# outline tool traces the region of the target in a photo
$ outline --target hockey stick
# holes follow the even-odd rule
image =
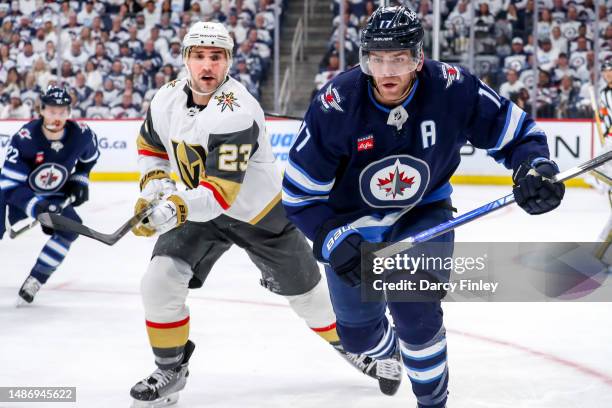
[[[130,230],[141,222],[151,214],[153,206],[149,205],[133,216],[117,229],[115,232],[106,234],[92,229],[78,222],[66,217],[57,214],[45,213],[39,215],[38,220],[45,226],[62,231],[74,233],[88,237],[110,246],[114,245],[118,241],[127,234]]]
[[[611,186],[612,186],[612,178],[611,178],[602,172],[598,170],[592,170],[591,173],[595,178]]]
[[[12,240],[21,235],[25,232],[35,227],[39,224],[39,220],[35,219],[28,224],[16,230],[10,229],[9,232],[9,236]],[[60,205],[60,209],[63,209],[75,201],[74,196],[70,196],[64,200]]]
[[[457,218],[450,220],[390,245],[380,250],[374,252],[374,256],[381,258],[390,257],[407,250],[419,243],[425,242],[461,226],[509,205],[515,202],[514,194],[510,194],[505,196],[459,216]],[[550,180],[556,182],[565,181],[591,170],[603,164],[612,159],[612,150],[594,158],[577,166],[559,173]]]

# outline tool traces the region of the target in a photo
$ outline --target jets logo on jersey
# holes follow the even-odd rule
[[[234,107],[241,107],[237,102],[237,98],[235,97],[233,92],[227,92],[229,93],[222,92],[222,94],[214,97],[215,100],[217,100],[217,106],[221,105],[221,110],[223,113],[227,107],[232,111],[234,110]]]
[[[25,128],[23,128],[18,131],[18,136],[22,139],[30,139],[31,141],[31,135],[29,130]]]
[[[446,82],[446,88],[449,88],[455,81],[459,82],[461,79],[461,74],[459,68],[445,63],[442,63],[441,67],[442,71],[442,75]]]
[[[423,195],[429,182],[430,173],[428,165],[423,161],[408,155],[400,155],[387,157],[371,164],[364,169],[360,176],[360,189],[363,200],[372,207],[378,208],[391,207],[410,207],[416,205]]]
[[[335,88],[330,84],[324,93],[320,97],[321,104],[324,111],[328,111],[332,109],[336,110],[340,112],[344,112],[340,104],[342,100],[336,88]]]
[[[68,175],[67,169],[62,165],[55,163],[46,163],[36,168],[31,174],[30,172],[29,181],[30,187],[35,191],[41,193],[49,193],[58,191],[62,187],[66,180]]]
[[[199,183],[200,175],[204,173],[205,167],[206,154],[205,150],[201,145],[187,144],[183,141],[179,143],[172,140],[172,146],[177,165],[179,169],[181,179],[189,189],[197,188]]]

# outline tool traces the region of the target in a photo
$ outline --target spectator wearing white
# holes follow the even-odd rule
[[[161,55],[168,53],[169,47],[169,41],[164,37],[160,37],[160,30],[158,25],[152,27],[150,31],[150,35],[149,39],[154,43],[154,47],[157,52]]]
[[[112,107],[120,103],[121,99],[120,91],[114,87],[114,83],[112,79],[107,77],[104,81],[104,85],[102,90],[104,98],[104,102],[107,106]]]
[[[176,31],[175,27],[171,24],[170,18],[170,14],[163,14],[161,15],[160,30],[160,35],[168,40],[170,40],[176,36]]]
[[[136,26],[132,26],[128,29],[129,37],[127,41],[128,45],[134,54],[137,55],[143,51],[143,43],[138,37],[138,30]]]
[[[8,43],[9,49],[9,53],[12,59],[16,61],[17,62],[18,57],[22,51],[24,47],[24,43],[18,33],[17,34],[16,32],[11,35],[9,45]]]
[[[578,32],[579,28],[582,23],[578,20],[578,16],[577,9],[575,5],[569,5],[567,13],[566,21],[561,24],[561,30],[565,38],[569,41],[575,40],[578,36]]]
[[[137,91],[144,95],[151,89],[151,80],[149,76],[145,73],[141,63],[136,62],[133,67],[132,74],[131,76],[133,81],[134,87]]]
[[[583,63],[576,70],[577,77],[583,84],[589,82],[591,79],[593,71],[595,59],[594,51],[588,51],[584,53],[585,59]],[[570,66],[572,66],[572,59],[575,53],[572,53],[572,56],[570,58]]]
[[[60,70],[59,79],[60,83],[66,84],[70,87],[73,87],[75,81],[74,76],[75,72],[71,62],[67,60],[63,60]]]
[[[274,45],[273,44],[272,36],[265,26],[265,17],[261,14],[257,14],[255,17],[255,27],[257,30],[258,35],[258,39],[265,42],[270,46]]]
[[[139,12],[136,16],[135,20],[135,24],[137,31],[137,38],[144,43],[148,38],[149,40],[150,32],[150,28],[147,27],[145,23],[145,19],[143,14]]]
[[[134,65],[136,61],[127,43],[121,43],[120,48],[118,59],[122,66],[122,73],[126,75],[131,74]]]
[[[43,59],[46,65],[49,70],[57,72],[58,63],[55,44],[51,41],[47,41],[45,53],[42,56]]]
[[[245,41],[247,34],[247,29],[241,24],[239,24],[237,15],[235,12],[231,12],[228,17],[226,27],[229,32],[234,34],[235,39],[237,44],[241,44]]]
[[[91,58],[95,63],[97,68],[106,73],[110,71],[110,68],[112,64],[112,60],[108,54],[107,50],[104,43],[100,42],[96,44],[95,53]]]
[[[34,53],[38,55],[39,55],[45,52],[46,44],[45,33],[44,28],[41,27],[36,30],[35,36],[31,39]]]
[[[150,0],[145,3],[145,7],[142,13],[143,13],[145,21],[145,26],[150,30],[154,26],[160,22],[160,9],[156,5],[154,1]]]
[[[129,92],[124,92],[121,99],[121,103],[111,109],[111,116],[116,119],[123,119],[138,118],[140,114],[139,110],[132,104],[132,94]]]
[[[86,63],[85,67],[86,85],[92,89],[98,89],[102,86],[103,80],[102,75],[98,69],[97,70],[97,65],[94,60],[91,59]]]
[[[36,12],[37,5],[37,1],[35,0],[19,0],[19,10],[25,15],[31,15],[35,10]]]
[[[124,88],[125,79],[125,75],[123,71],[123,67],[120,61],[115,60],[112,64],[110,73],[106,76],[104,84],[106,89],[106,83],[109,79],[112,81],[114,89],[119,90]],[[105,97],[106,99],[106,94]]]
[[[86,63],[90,56],[83,51],[81,41],[78,39],[73,40],[71,47],[63,55],[64,60],[70,61],[75,71],[79,71],[83,69]]]
[[[557,117],[561,118],[566,117],[578,117],[575,113],[579,100],[579,90],[574,86],[573,79],[568,76],[564,76],[561,80],[558,93],[557,110]]]
[[[568,42],[566,38],[562,34],[561,29],[558,25],[552,26],[551,35],[551,41],[553,48],[559,49],[559,52],[568,53]]]
[[[265,62],[269,61],[271,56],[271,50],[269,46],[264,42],[259,40],[257,30],[251,29],[248,35],[248,39],[253,45],[254,50],[256,54],[260,56]]]
[[[177,71],[181,69],[183,64],[182,56],[181,51],[181,42],[177,39],[175,39],[171,42],[169,51],[163,55],[163,64],[169,64],[173,66]]]
[[[80,25],[87,27],[91,27],[95,17],[99,16],[98,12],[94,8],[94,2],[90,0],[85,2],[84,6],[78,14],[77,16],[77,20]]]
[[[10,41],[10,38],[13,33],[13,22],[9,19],[5,19],[2,21],[2,25],[0,29],[0,40],[4,43]]]
[[[116,57],[119,53],[119,44],[112,41],[110,41],[109,34],[109,32],[103,30],[102,35],[100,42],[104,44],[107,51],[107,55],[111,58],[112,58]]]
[[[259,91],[257,83],[253,79],[248,70],[245,59],[239,58],[236,61],[236,67],[235,71],[232,76],[242,84],[255,98],[259,98]]]
[[[29,17],[24,15],[20,19],[20,23],[17,31],[22,39],[27,41],[31,41],[32,33],[33,33],[32,28],[32,23]]]
[[[84,73],[79,71],[75,77],[75,81],[74,90],[78,99],[79,104],[85,107],[90,105],[93,101],[93,89],[86,85],[86,77]]]
[[[79,38],[80,33],[82,26],[78,23],[77,19],[77,15],[75,12],[71,12],[68,17],[68,23],[64,26],[62,28],[60,36],[61,49],[69,49],[72,41]]]
[[[25,75],[24,84],[21,90],[20,95],[21,100],[23,104],[28,106],[31,112],[35,111],[34,107],[36,102],[40,97],[41,89],[37,86],[35,77],[34,73],[30,71]]]
[[[92,33],[90,28],[84,27],[81,32],[80,37],[81,46],[84,53],[89,56],[94,56],[96,44],[100,41],[93,38]]]
[[[565,6],[565,1],[563,0],[554,0],[553,2],[553,6],[551,10],[552,17],[554,22],[558,24],[561,24],[566,21],[567,8]]]
[[[554,71],[554,75],[553,77],[555,82],[560,82],[564,76],[568,76],[575,79],[577,75],[576,71],[571,67],[569,65],[569,60],[566,53],[559,53],[558,57]]]
[[[112,117],[111,114],[110,109],[104,102],[104,95],[102,91],[96,91],[94,95],[94,103],[86,109],[85,114],[86,118],[97,119],[108,119]]]
[[[162,57],[155,50],[153,42],[149,40],[144,43],[144,49],[141,54],[137,54],[138,60],[142,61],[144,67],[146,72],[152,74],[158,70],[162,65]]]
[[[518,73],[515,69],[509,69],[506,74],[506,81],[500,86],[499,93],[502,96],[510,100],[512,94],[517,94],[521,89],[525,87],[525,84],[519,80]]]
[[[5,85],[4,93],[9,94],[15,92],[20,92],[21,88],[21,79],[17,70],[14,66],[13,68],[8,69],[7,74]]]
[[[540,10],[540,16],[538,22],[538,38],[550,37],[554,24],[550,10],[550,9],[545,8]]]
[[[32,69],[34,62],[37,57],[34,53],[32,43],[27,40],[24,44],[23,49],[17,56],[16,64],[18,71],[22,74],[24,74]]]
[[[74,13],[74,9],[71,7],[70,2],[66,1],[62,1],[60,4],[60,8],[59,12],[57,12],[56,24],[60,27],[62,27],[68,24],[70,14]]]
[[[91,25],[90,31],[90,35],[92,39],[96,42],[100,41],[102,37],[104,31],[108,31],[109,30],[105,30],[100,16],[98,16],[93,19],[92,27]]]
[[[513,69],[518,72],[520,72],[527,67],[527,55],[524,50],[524,44],[523,40],[519,37],[514,37],[511,44],[512,51],[511,55],[504,59],[504,70]]]
[[[347,38],[352,42],[356,44],[359,42],[359,32],[357,28],[358,21],[356,17],[352,15],[348,12],[344,13],[345,34],[345,38]],[[337,16],[338,22],[335,26],[334,30],[331,36],[329,44],[335,42],[338,37],[339,33],[339,16]],[[424,24],[426,22],[421,22]]]
[[[132,103],[137,110],[140,110],[141,105],[143,101],[143,99],[142,95],[139,91],[134,88],[134,83],[133,79],[129,76],[127,76],[124,85],[124,93],[128,93],[127,92],[131,93],[132,97]]]
[[[588,51],[593,49],[592,45],[592,41],[588,39],[589,38],[583,35],[581,35],[574,41],[570,42],[570,52],[579,51]],[[580,30],[583,31],[585,30]]]
[[[328,59],[328,65],[320,73],[316,75],[314,80],[315,86],[316,91],[318,91],[328,82],[340,73],[339,66],[339,58],[337,53],[332,53]]]
[[[10,94],[10,99],[8,105],[4,107],[0,113],[0,119],[28,119],[32,116],[30,108],[26,105],[22,103],[19,91],[12,91]]]
[[[43,27],[45,34],[45,44],[50,41],[55,45],[57,45],[58,39],[53,21],[49,16],[48,16],[43,19]]]
[[[41,89],[47,89],[48,84],[51,79],[56,79],[56,76],[51,73],[48,69],[42,57],[39,57],[34,64],[32,73],[33,73],[36,79],[37,86]]]
[[[84,109],[85,109],[84,105],[80,104],[79,101],[78,96],[76,93],[75,89],[70,89],[69,94],[71,98],[71,104],[70,115],[72,119],[76,119],[83,118],[84,116]]]
[[[150,102],[159,89],[166,83],[166,78],[164,74],[160,72],[159,72],[155,74],[154,79],[154,86],[147,90],[143,97],[144,101]]]
[[[129,34],[126,29],[122,27],[122,22],[121,17],[117,16],[112,19],[111,29],[109,33],[110,39],[114,42],[121,43],[127,41],[129,38]]]
[[[554,66],[558,58],[560,52],[552,46],[552,42],[548,36],[547,36],[540,39],[538,43],[537,57],[538,65],[539,66],[548,71],[550,71]]]
[[[588,43],[585,37],[579,37],[576,41],[575,46],[571,47],[570,62],[569,60],[570,65],[575,69],[579,69],[586,64],[587,60],[587,54],[589,51]]]

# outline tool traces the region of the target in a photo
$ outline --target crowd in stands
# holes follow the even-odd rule
[[[530,113],[533,101],[531,91],[535,81],[537,85],[536,109],[538,118],[569,118],[592,117],[588,87],[594,79],[595,42],[598,41],[600,62],[612,57],[612,0],[603,0],[597,10],[594,0],[538,0],[538,16],[537,33],[533,35],[534,0],[441,0],[441,60],[467,66],[469,45],[470,27],[474,27],[474,45],[475,63],[472,70],[492,87]],[[378,7],[378,0],[333,0],[332,6],[334,11],[333,31],[328,46],[328,50],[320,64],[320,71],[314,80],[317,90],[339,73],[339,44],[338,32],[340,1],[344,1],[346,14],[342,17],[347,27],[344,40],[346,67],[358,64],[359,30],[364,26],[368,16]],[[417,12],[425,28],[424,48],[426,56],[431,57],[433,24],[433,0],[391,0],[391,4],[404,4]],[[593,33],[595,18],[598,18],[599,32]],[[470,6],[474,7],[473,17],[470,16]]]
[[[270,63],[274,25],[274,0],[92,0],[86,1],[14,0],[0,4],[0,119],[13,118],[31,118],[37,112],[40,94],[51,84],[66,86],[73,98],[72,113],[73,118],[138,118],[143,117],[156,90],[165,83],[185,75],[181,52],[182,39],[192,23],[203,20],[223,22],[235,39],[234,62],[231,72],[255,97],[259,97],[259,83],[266,76]]]

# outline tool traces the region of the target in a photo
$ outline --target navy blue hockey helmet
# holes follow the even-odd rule
[[[56,86],[50,85],[45,93],[41,98],[42,107],[47,106],[70,106],[72,101],[70,96],[68,92],[65,88],[61,88]]]
[[[369,18],[366,25],[361,33],[360,50],[360,60],[362,71],[368,75],[385,76],[404,74],[414,71],[422,60],[423,56],[423,43],[424,31],[420,20],[414,11],[404,6],[394,6],[392,7],[379,7]],[[379,58],[371,59],[369,54],[374,51],[408,51],[409,58],[399,59],[395,57],[389,60]]]

